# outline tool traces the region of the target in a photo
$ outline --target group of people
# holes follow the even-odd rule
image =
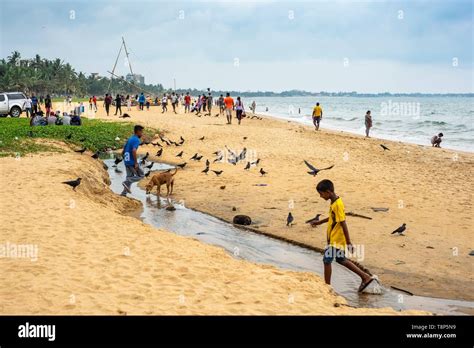
[[[46,113],[46,115],[43,111],[39,111],[33,115],[30,120],[30,126],[40,126],[57,125],[61,125],[82,126],[82,121],[80,115],[75,114],[72,110],[70,114],[64,112],[61,114],[59,110],[55,112]]]

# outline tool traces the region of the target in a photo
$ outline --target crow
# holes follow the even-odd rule
[[[131,116],[127,113],[125,113],[121,116],[118,117],[125,118],[131,118]]]
[[[182,169],[186,166],[187,163],[185,162],[181,164],[177,164],[176,166]]]
[[[162,147],[161,149],[157,151],[156,156],[159,157],[162,155],[163,151]]]
[[[158,142],[154,143],[151,144],[154,146],[162,147],[162,145]]]
[[[392,234],[398,233],[399,235],[403,235],[403,233],[406,229],[406,225],[404,222],[403,224],[391,233]]]
[[[195,153],[190,159],[190,160],[194,160],[198,157],[198,153]]]
[[[215,176],[220,176],[223,172],[223,170],[218,171],[212,170],[212,172],[213,172],[217,175]]]
[[[315,217],[304,222],[307,223],[313,223],[319,221],[319,216],[320,218],[321,214],[317,214]]]
[[[166,143],[166,145],[170,146],[171,144],[168,140],[164,139],[166,140],[162,140]]]
[[[291,227],[293,220],[294,222],[294,218],[291,213],[290,211],[287,217],[287,225],[285,226],[289,226]]]
[[[200,139],[199,137],[199,140],[203,141],[205,138],[203,135]]]
[[[207,175],[209,170],[209,166],[205,166],[207,167],[201,172],[204,173]]]
[[[86,150],[85,146],[84,148],[79,150],[75,150],[75,152],[83,154]]]
[[[264,171],[263,168],[260,168],[260,172],[261,176],[263,176],[268,173]]]
[[[95,159],[98,159],[100,154],[100,152],[98,151],[94,153],[91,157]]]
[[[141,162],[143,164],[145,164],[145,162],[149,155],[149,153],[148,151],[144,157],[142,157]]]
[[[182,145],[185,141],[185,140],[181,135],[180,137],[180,142]]]
[[[386,150],[391,150],[389,148],[382,144],[379,145],[383,148],[384,152]]]
[[[247,139],[246,135],[244,138],[243,136],[243,140],[246,140]]]
[[[210,163],[210,162],[207,158],[206,160],[206,166],[209,167]]]
[[[255,166],[259,164],[260,160],[260,159],[255,160],[257,161],[251,162],[251,165],[255,165]]]
[[[119,164],[119,163],[124,159],[120,157],[116,157],[114,163],[115,166]]]
[[[147,177],[150,175],[151,171],[151,170],[147,172],[144,176]]]
[[[222,154],[220,157],[216,158],[213,162],[213,163],[217,162],[222,161],[223,157]]]
[[[151,169],[155,163],[153,162],[151,162],[148,166],[144,166],[147,168],[151,171]]]
[[[249,161],[248,163],[247,161],[247,164],[245,168],[243,169],[248,170],[249,170],[251,166]]]
[[[196,161],[200,161],[202,159],[203,155],[201,155],[195,158]]]
[[[75,180],[67,181],[61,183],[66,184],[72,187],[73,187],[74,192],[76,189],[76,187],[80,185],[82,179],[80,177]]]
[[[313,176],[315,176],[320,172],[318,171],[324,170],[328,170],[334,167],[334,165],[331,166],[326,168],[318,169],[305,160],[304,159],[304,163],[308,166],[308,168],[312,170],[308,172],[307,173]]]
[[[221,154],[221,151],[219,150],[212,153],[217,156]]]
[[[175,156],[177,157],[182,157],[182,156],[184,152],[182,151]]]
[[[215,117],[219,117],[219,114],[216,114]]]

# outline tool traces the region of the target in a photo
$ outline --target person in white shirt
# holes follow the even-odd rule
[[[23,107],[25,110],[27,118],[29,118],[31,114],[32,117],[32,101],[30,97],[27,97],[26,101],[24,103]]]
[[[62,119],[63,125],[70,125],[70,122],[71,118],[68,114],[64,112],[63,115]]]

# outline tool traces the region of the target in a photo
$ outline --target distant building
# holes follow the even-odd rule
[[[93,79],[97,79],[99,77],[99,73],[91,73],[91,75]]]
[[[128,82],[141,84],[145,84],[145,79],[143,75],[139,74],[127,74],[125,80]]]

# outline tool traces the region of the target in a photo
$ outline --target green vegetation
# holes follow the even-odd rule
[[[39,126],[31,127],[27,118],[0,118],[0,157],[11,156],[22,156],[29,153],[46,152],[61,152],[61,148],[41,143],[41,139],[59,140],[71,145],[75,149],[81,149],[84,147],[91,151],[104,151],[107,149],[116,149],[121,148],[126,140],[133,132],[134,124],[122,122],[110,122],[98,120],[90,120],[86,118],[82,118],[83,122],[83,126]],[[157,132],[153,129],[145,128],[145,137],[150,137]],[[66,138],[70,136],[70,140]]]
[[[80,96],[88,100],[88,96],[94,95],[99,96],[103,96],[107,93],[135,94],[140,92],[141,88],[153,94],[162,94],[164,90],[162,84],[152,85],[139,85],[138,87],[127,83],[121,78],[110,79],[106,77],[94,76],[92,74],[88,76],[81,72],[77,73],[69,63],[64,63],[61,59],[57,58],[53,60],[42,58],[37,54],[33,59],[23,59],[18,51],[14,51],[5,59],[0,59],[0,91],[20,91],[29,95],[34,92],[37,96],[49,94],[52,97],[70,95]]]

